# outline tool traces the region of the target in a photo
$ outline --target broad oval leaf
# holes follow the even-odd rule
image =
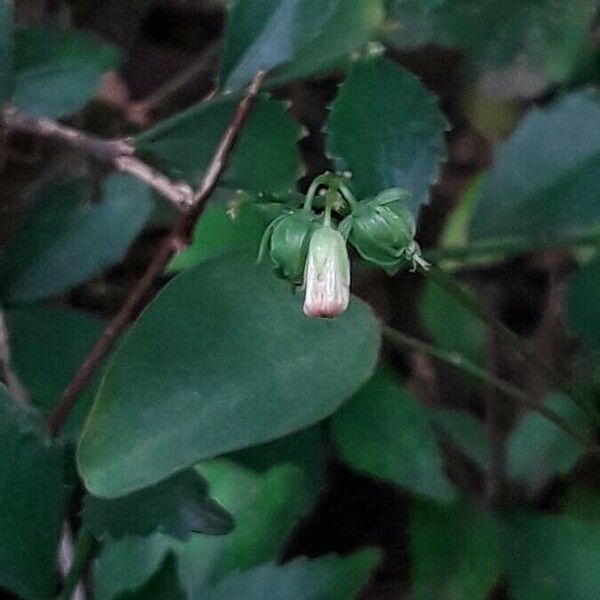
[[[446,119],[437,105],[436,98],[425,89],[415,76],[388,60],[380,57],[366,59],[355,64],[332,106],[328,127],[329,135],[328,149],[339,170],[349,169],[352,174],[351,182],[356,192],[361,198],[374,195],[387,188],[400,187],[410,191],[412,196],[407,205],[416,217],[420,206],[428,200],[429,187],[439,179],[441,161],[445,156],[445,141]]]
[[[33,409],[20,407],[8,394],[5,387],[0,384],[0,587],[9,589],[26,600],[36,600],[53,597],[56,586],[56,561],[63,511],[63,450],[60,444],[48,438],[43,421]]]
[[[288,115],[284,103],[260,96],[240,135],[220,183],[223,187],[277,193],[286,192],[293,189],[300,174],[296,145],[301,136],[300,126]],[[150,161],[159,163],[161,168],[176,178],[184,178],[195,185],[206,169],[221,138],[231,121],[239,103],[239,96],[229,95],[202,102],[142,133],[134,141],[136,149]]]
[[[547,108],[531,110],[511,138],[500,147],[494,164],[485,177],[471,225],[471,239],[476,240],[490,239],[543,240],[553,239],[557,236],[571,236],[597,229],[600,222],[600,204],[598,200],[598,189],[600,185],[600,94],[588,90],[564,97]]]
[[[52,183],[40,193],[37,204],[25,220],[22,229],[3,252],[0,261],[0,294],[7,303],[29,302],[57,294],[84,282],[104,269],[120,260],[151,214],[153,203],[149,187],[128,175],[113,175],[104,182],[102,200],[93,203],[93,187],[91,181],[81,178]]]
[[[427,409],[416,400],[408,390],[400,385],[389,370],[380,368],[372,379],[364,386],[332,420],[332,436],[342,460],[358,471],[393,483],[423,496],[449,502],[454,496],[454,488],[445,476],[442,456],[430,420]]]
[[[122,343],[106,373],[82,437],[78,453],[79,469],[90,492],[100,496],[119,496],[154,483],[205,458],[269,441],[309,426],[329,416],[369,378],[377,360],[380,336],[377,321],[368,307],[355,297],[347,313],[334,320],[312,320],[302,314],[300,296],[292,294],[288,284],[276,278],[269,267],[256,265],[254,256],[238,254],[210,260],[174,279],[148,307]]]

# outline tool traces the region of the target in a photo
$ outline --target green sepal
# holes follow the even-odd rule
[[[406,257],[406,249],[413,240],[416,230],[416,226],[413,216],[403,203],[409,196],[408,192],[399,188],[391,188],[382,192],[372,199],[361,201],[352,210],[351,220],[345,219],[342,223],[344,235],[349,228],[349,241],[361,256],[366,260],[392,271],[397,270],[400,264]]]
[[[259,261],[268,249],[271,259],[279,276],[297,285],[303,282],[304,271],[310,240],[316,226],[315,217],[312,212],[302,211],[296,211],[277,218],[268,226],[262,241],[259,256]]]

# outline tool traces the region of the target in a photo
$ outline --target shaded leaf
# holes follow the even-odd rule
[[[228,214],[228,209],[226,205],[213,203],[207,207],[195,228],[191,245],[172,260],[168,269],[171,273],[186,270],[196,266],[208,258],[236,250],[244,249],[258,254],[259,245],[266,228],[267,222],[257,208],[249,204],[242,204],[237,215],[232,219]]]
[[[475,240],[494,238],[547,240],[557,236],[575,235],[597,229],[600,222],[600,205],[597,201],[597,190],[600,184],[600,95],[589,90],[564,97],[547,108],[531,110],[511,138],[501,146],[497,153],[495,162],[485,178],[471,226],[471,238]]]
[[[116,499],[108,500],[86,495],[82,517],[86,528],[96,535],[101,536],[107,533],[116,540],[127,535],[145,536],[156,531],[181,539],[187,539],[191,531],[211,535],[222,535],[230,532],[234,525],[232,517],[215,501],[210,497],[207,483],[197,472],[190,470],[178,474],[156,485]]]
[[[600,293],[600,256],[582,267],[570,280],[568,291],[568,317],[571,328],[581,337],[585,344],[596,351],[600,350],[600,307],[597,299]]]
[[[428,200],[429,187],[438,180],[440,170],[439,164],[446,154],[444,136],[446,121],[434,98],[411,73],[383,58],[371,58],[355,63],[332,106],[328,129],[329,135],[328,150],[335,160],[338,171],[348,169],[353,173],[352,185],[360,198],[372,196],[387,188],[400,187],[411,191],[412,197],[406,204],[416,216],[420,206]]]
[[[187,596],[181,588],[177,572],[176,560],[174,554],[168,554],[161,566],[153,576],[144,584],[134,591],[125,592],[117,596],[117,600],[186,600]]]
[[[441,506],[419,501],[412,507],[410,527],[411,548],[414,564],[414,600],[486,600],[491,589],[499,579],[503,570],[499,531],[493,517],[481,511],[464,499],[452,505]]]
[[[195,591],[192,597],[196,600],[229,600],[233,598],[244,598],[244,600],[263,600],[267,598],[274,600],[352,600],[367,581],[379,559],[378,552],[367,550],[345,557],[331,555],[311,560],[302,558],[280,565],[268,563],[241,573],[235,573],[213,588],[201,588]]]
[[[300,137],[300,126],[291,119],[284,104],[261,96],[253,109],[234,149],[228,167],[220,181],[220,185],[233,189],[243,189],[276,193],[294,189],[296,180],[301,174],[295,145]],[[176,178],[183,178],[196,185],[206,169],[221,138],[232,119],[238,105],[239,97],[229,95],[200,103],[140,134],[134,141],[137,150],[150,160],[160,163],[161,168]]]
[[[135,589],[145,582],[157,569],[168,552],[172,551],[177,556],[179,575],[184,590],[189,594],[198,587],[215,582],[235,570],[246,569],[277,558],[284,542],[299,519],[306,514],[313,502],[307,489],[307,478],[299,468],[287,465],[274,467],[260,475],[230,461],[219,459],[201,465],[201,473],[208,481],[212,496],[233,514],[237,526],[228,536],[216,537],[193,535],[185,543],[157,533],[144,538],[126,537],[119,541],[107,543],[96,564],[95,580],[98,600],[111,600],[119,591]]]
[[[491,449],[486,428],[482,422],[464,411],[437,409],[432,414],[433,420],[436,425],[460,451],[482,469],[487,470],[491,463]]]
[[[380,368],[372,379],[364,386],[332,420],[332,436],[341,457],[347,464],[359,471],[389,481],[421,495],[444,501],[450,500],[454,494],[454,489],[444,474],[443,459],[430,423],[427,409],[418,402],[407,389],[399,384],[391,372]]]
[[[12,101],[16,106],[32,116],[39,116],[53,118],[65,117],[80,109],[93,98],[100,86],[103,74],[118,65],[118,55],[114,49],[99,43],[90,35],[81,31],[73,31],[63,32],[51,27],[39,27],[17,31],[15,50],[16,86]]]
[[[421,316],[424,324],[436,345],[445,350],[458,353],[479,365],[485,365],[487,353],[487,329],[480,319],[467,309],[451,295],[433,282],[428,281],[424,289],[421,306]]]
[[[568,77],[586,46],[596,4],[595,0],[477,0],[448,0],[440,2],[425,0],[395,0],[392,4],[392,18],[400,27],[390,27],[390,41],[395,45],[406,48],[434,43],[440,46],[460,48],[467,57],[469,69],[476,72],[506,71],[504,80],[513,86],[524,80],[539,90],[545,81],[558,82]],[[506,95],[509,90],[498,88],[498,95]]]
[[[126,175],[113,175],[104,182],[102,200],[96,203],[91,202],[93,190],[88,179],[73,179],[52,184],[41,192],[36,206],[27,217],[19,233],[4,251],[0,260],[0,290],[5,301],[9,303],[29,302],[57,294],[86,281],[107,267],[119,261],[144,225],[152,210],[153,204],[149,188],[138,180]]]
[[[12,2],[4,1],[0,3],[0,107],[12,96],[14,88],[14,57],[13,53],[14,49],[13,14],[13,6]]]
[[[381,0],[366,0],[362,2],[351,0],[238,0],[231,5],[220,77],[222,86],[227,89],[239,90],[249,82],[259,70],[272,71],[275,67],[274,79],[278,84],[308,75],[333,66],[352,51],[367,41],[383,17],[383,4]]]
[[[509,576],[510,597],[516,600],[590,600],[600,596],[600,572],[597,567],[600,550],[600,524],[581,521],[570,517],[562,516],[519,515],[510,518],[506,553]]]
[[[7,320],[11,343],[13,366],[34,405],[44,414],[49,413],[104,329],[103,322],[82,312],[66,308],[33,305],[8,311]],[[64,432],[67,437],[77,436],[92,403],[93,397],[99,378],[95,378],[78,400],[65,425]]]
[[[38,414],[31,409],[19,407],[0,384],[0,587],[7,588],[26,600],[36,600],[53,597],[56,584],[56,560],[63,510],[63,455],[61,446],[47,437],[44,425]]]
[[[150,304],[124,340],[108,368],[77,451],[79,468],[89,490],[96,495],[114,497],[145,487],[203,459],[272,440],[312,425],[330,415],[372,374],[377,358],[380,333],[373,314],[359,299],[353,299],[347,313],[333,320],[309,319],[302,314],[300,297],[291,293],[287,284],[273,276],[269,266],[257,266],[254,255],[236,254],[207,261],[173,280]]]
[[[527,412],[508,437],[507,448],[507,471],[509,476],[523,485],[531,492],[535,492],[545,485],[552,477],[565,474],[572,470],[585,451],[581,444],[565,431],[535,412]],[[560,415],[578,430],[587,429],[587,417],[571,399],[559,393],[552,393],[544,400],[545,404]]]

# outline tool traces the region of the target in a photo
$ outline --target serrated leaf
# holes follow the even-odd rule
[[[291,293],[289,285],[273,276],[270,266],[257,266],[255,256],[236,254],[209,260],[175,278],[149,305],[121,345],[106,372],[79,447],[77,464],[89,490],[96,495],[114,497],[151,485],[203,459],[272,440],[312,425],[330,415],[372,374],[378,355],[379,329],[371,310],[354,297],[347,313],[333,320],[309,319],[302,314],[300,297]]]
[[[192,242],[188,248],[174,257],[169,266],[168,272],[177,272],[187,270],[196,266],[208,258],[214,257],[225,253],[244,249],[257,254],[267,223],[261,212],[255,207],[250,204],[241,204],[234,219],[228,215],[228,207],[223,203],[209,205],[195,227]]]
[[[7,0],[3,0],[0,4],[0,107],[12,96],[14,88],[14,47],[13,3]]]
[[[174,554],[168,554],[161,566],[153,576],[145,583],[137,589],[133,591],[128,591],[118,595],[115,600],[186,600],[187,596],[181,588],[177,572],[176,560]]]
[[[46,187],[39,195],[37,204],[25,220],[20,231],[4,251],[0,259],[0,292],[5,302],[11,304],[29,302],[58,294],[88,280],[105,268],[114,264],[120,260],[151,214],[153,203],[149,187],[129,175],[113,175],[104,182],[102,200],[93,203],[93,188],[90,180],[82,178],[56,182]]]
[[[575,235],[592,231],[600,225],[600,204],[597,200],[597,191],[600,184],[600,95],[589,90],[565,96],[547,108],[531,110],[512,137],[499,148],[494,164],[485,178],[471,225],[471,239],[478,240],[494,238],[546,240],[559,236]]]
[[[54,593],[56,584],[56,560],[63,510],[63,454],[61,445],[49,439],[39,415],[31,409],[19,407],[0,384],[0,587],[7,588],[26,600],[37,600],[51,598]]]
[[[95,573],[97,600],[110,600],[119,592],[138,588],[155,572],[168,552],[173,552],[177,557],[179,576],[184,590],[190,595],[197,588],[218,581],[233,571],[246,569],[277,558],[284,542],[299,519],[306,514],[312,504],[311,494],[306,491],[308,480],[300,468],[288,465],[273,467],[261,475],[227,460],[220,459],[202,464],[199,470],[209,483],[212,496],[233,514],[236,524],[235,528],[228,536],[214,537],[193,534],[188,541],[182,542],[160,534],[155,534],[145,538],[129,537],[107,543],[97,562]]]
[[[455,489],[445,476],[442,456],[429,421],[427,409],[418,402],[406,388],[402,386],[388,370],[380,368],[372,379],[332,419],[332,437],[342,460],[358,471],[389,481],[418,494],[442,501],[451,501]]]
[[[538,491],[554,476],[567,474],[586,451],[580,443],[562,429],[535,412],[528,412],[517,425],[510,435],[507,442],[507,472],[510,477],[521,484],[531,493]],[[577,430],[584,430],[588,428],[587,417],[571,399],[559,393],[552,393],[544,400],[545,404],[559,414]]]
[[[260,96],[242,131],[230,158],[229,165],[219,183],[227,188],[282,193],[293,190],[300,173],[296,144],[301,135],[300,126],[290,118],[284,103]],[[136,149],[150,160],[159,164],[161,168],[176,178],[184,178],[195,185],[204,173],[221,138],[230,123],[239,103],[239,97],[229,95],[202,102],[142,133],[134,141]]]
[[[493,517],[482,511],[464,499],[452,505],[442,506],[419,501],[412,507],[410,524],[411,546],[414,568],[414,600],[486,600],[492,587],[496,584],[502,573],[502,553],[498,526]]]
[[[592,260],[573,275],[569,283],[568,292],[568,319],[571,327],[589,347],[597,351],[600,350],[600,306],[596,300],[600,292],[600,257]]]
[[[31,401],[43,414],[49,413],[104,329],[103,322],[84,313],[72,309],[38,305],[7,311],[7,322],[10,338],[13,367],[27,391]],[[87,413],[91,407],[94,392],[98,384],[98,378],[95,378],[79,398],[64,427],[64,433],[68,438],[77,437]]]
[[[545,81],[556,83],[568,78],[588,42],[588,37],[597,3],[593,0],[477,0],[449,0],[442,2],[432,11],[422,3],[433,4],[436,0],[393,0],[391,13],[392,21],[396,26],[389,28],[388,40],[394,45],[405,48],[430,44],[461,49],[467,57],[470,70],[480,72],[505,69],[507,81],[514,86],[519,78],[539,88]],[[508,93],[505,88],[500,94]]]
[[[215,587],[197,589],[193,595],[194,600],[229,600],[233,598],[244,598],[244,600],[262,600],[266,598],[273,600],[348,600],[355,598],[368,579],[379,559],[378,552],[367,550],[345,557],[330,555],[311,560],[302,558],[280,565],[268,563],[247,571],[233,574]]]
[[[567,516],[515,515],[509,521],[506,552],[509,578],[510,597],[516,600],[563,600],[567,598],[575,600],[590,600],[600,595],[600,572],[597,568],[598,556],[600,556],[600,524],[582,521]]]
[[[178,474],[158,484],[119,498],[110,500],[95,497],[90,494],[86,495],[82,517],[85,527],[97,536],[108,534],[116,540],[128,535],[145,536],[157,531],[181,539],[187,539],[192,531],[209,535],[222,535],[230,532],[234,525],[232,517],[215,501],[210,497],[207,483],[197,472],[190,470]]]
[[[250,81],[259,70],[274,71],[271,81],[278,85],[331,67],[368,40],[383,17],[383,2],[379,0],[366,0],[359,2],[347,0],[237,0],[230,8],[224,53],[220,76],[224,89],[239,90]]]
[[[332,105],[328,128],[329,133],[328,150],[334,159],[338,170],[350,169],[352,176],[351,185],[360,198],[372,196],[387,188],[400,187],[410,191],[412,197],[406,204],[416,217],[420,206],[428,200],[429,188],[439,178],[440,162],[445,156],[444,136],[446,121],[434,98],[411,73],[384,58],[370,58],[354,64],[346,81],[341,87],[338,96]]]
[[[17,31],[15,49],[16,85],[12,102],[20,109],[32,116],[55,118],[65,117],[77,111],[93,98],[100,86],[103,74],[118,65],[118,55],[114,49],[99,43],[89,34],[74,30],[63,32],[52,27],[40,27]]]

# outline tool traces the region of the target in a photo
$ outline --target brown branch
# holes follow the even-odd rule
[[[104,139],[87,134],[79,130],[50,119],[30,117],[19,112],[13,108],[6,108],[3,114],[5,127],[8,132],[25,133],[37,137],[57,141],[109,165],[117,171],[128,173],[143,181],[172,203],[180,210],[186,210],[191,206],[193,199],[193,190],[186,182],[174,182],[145,163],[135,156],[135,150],[133,146],[124,140]]]
[[[175,249],[180,246],[182,241],[188,243],[195,225],[226,166],[229,156],[238,136],[250,113],[265,76],[265,72],[259,72],[250,85],[218,147],[200,185],[191,208],[178,221],[165,241],[159,249],[144,275],[131,291],[124,304],[103,333],[71,382],[64,392],[60,402],[56,405],[47,420],[48,428],[52,435],[56,435],[63,425],[78,397],[99,365],[126,327],[132,320],[150,291],[155,281],[159,278]]]

